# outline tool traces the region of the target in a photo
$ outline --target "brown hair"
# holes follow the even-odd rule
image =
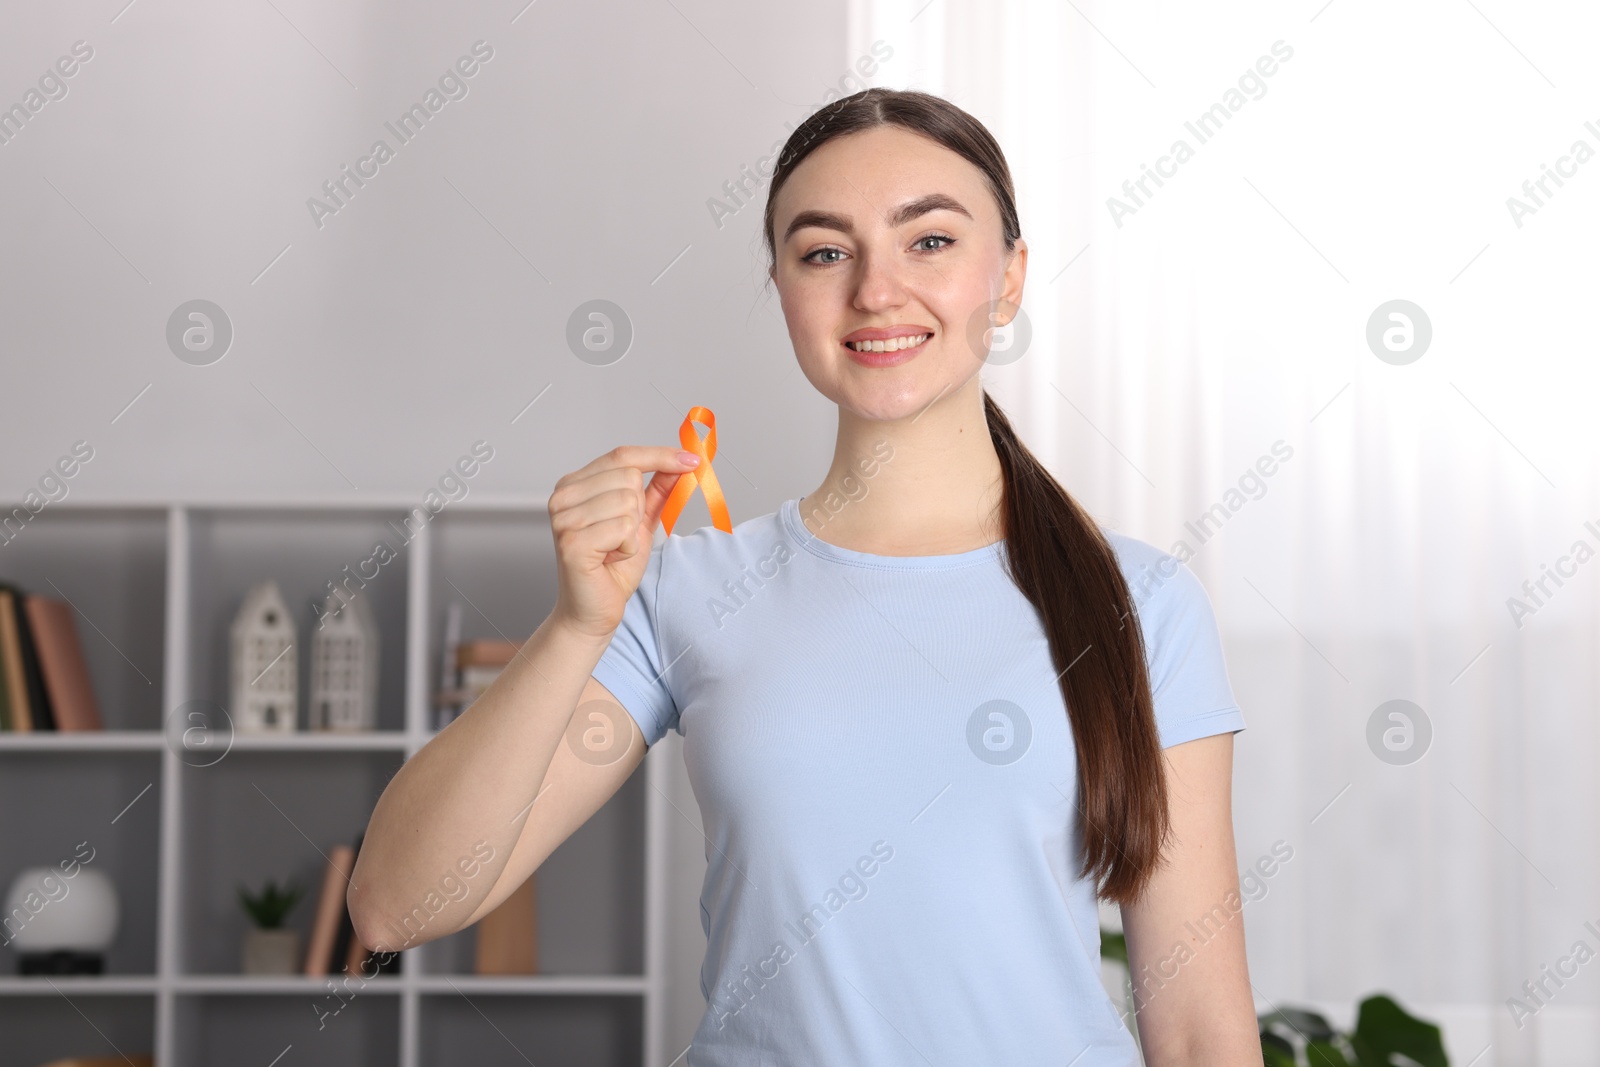
[[[1147,671],[1141,627],[1123,625],[1136,609],[1113,550],[1097,524],[1025,447],[994,400],[984,392],[986,421],[1004,473],[1002,512],[1011,577],[1042,618],[1075,744],[1082,838],[1081,875],[1095,879],[1098,895],[1124,904],[1138,898],[1154,875],[1169,833],[1166,778]],[[777,194],[802,160],[830,139],[890,124],[927,137],[975,165],[985,176],[996,201],[1006,248],[1013,249],[1021,231],[1010,172],[997,142],[980,122],[948,101],[924,92],[872,88],[838,100],[810,115],[787,139],[773,174],[764,216],[765,245],[775,264],[774,205]]]

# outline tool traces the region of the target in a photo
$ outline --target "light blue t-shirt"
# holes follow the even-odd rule
[[[660,539],[594,676],[624,705],[651,744],[676,729],[703,820],[708,864],[700,905],[708,943],[700,980],[708,1005],[687,1056],[688,1067],[817,1067],[823,1065],[1126,1067],[1139,1063],[1134,1043],[1100,981],[1098,910],[1092,884],[1077,876],[1076,763],[1068,720],[1040,617],[1006,572],[1004,541],[966,552],[928,556],[883,556],[836,547],[808,531],[792,498],[775,513],[740,523],[730,534],[708,527]],[[1245,728],[1228,679],[1210,600],[1193,572],[1145,542],[1105,530],[1138,606],[1162,746]]]

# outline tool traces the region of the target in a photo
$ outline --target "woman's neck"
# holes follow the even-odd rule
[[[839,547],[881,555],[899,556],[951,554],[981,548],[1004,536],[999,510],[1003,489],[1002,468],[984,417],[982,388],[976,375],[960,390],[933,402],[916,415],[892,422],[862,418],[840,406],[835,454],[824,484],[798,502],[802,520],[813,535]]]

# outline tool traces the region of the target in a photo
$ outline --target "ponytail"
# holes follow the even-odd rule
[[[1093,519],[1072,499],[1019,440],[1004,413],[987,393],[983,394],[987,423],[1004,472],[1003,525],[1013,580],[1041,616],[1070,724],[1077,762],[1077,807],[1081,822],[1083,876],[1094,879],[1100,896],[1124,904],[1137,898],[1153,876],[1169,831],[1166,782],[1142,639],[1128,587],[1113,550]]]

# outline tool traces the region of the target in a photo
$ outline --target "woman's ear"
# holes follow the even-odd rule
[[[1026,241],[1019,237],[1009,255],[1009,259],[1004,273],[1001,300],[1008,303],[1013,307],[1020,307],[1026,275],[1028,248]]]

